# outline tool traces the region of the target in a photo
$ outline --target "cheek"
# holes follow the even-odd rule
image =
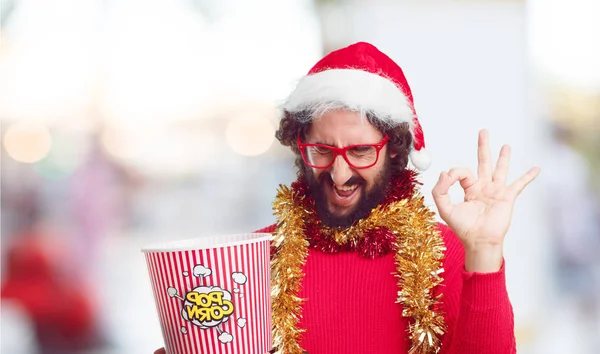
[[[374,185],[378,182],[379,177],[383,172],[384,167],[385,169],[385,163],[380,160],[376,165],[368,169],[359,172],[360,177],[362,177],[367,183],[367,190],[371,190]]]
[[[371,189],[374,183],[375,177],[376,176],[377,176],[376,170],[376,166],[372,166],[374,167],[359,172],[356,174],[366,181],[366,185],[367,189]]]

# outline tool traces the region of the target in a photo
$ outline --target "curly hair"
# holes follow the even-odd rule
[[[387,144],[388,148],[387,152],[388,156],[395,154],[394,158],[390,159],[391,176],[393,177],[398,175],[406,169],[408,162],[408,156],[412,143],[412,137],[408,123],[402,123],[393,127],[383,122],[370,113],[366,113],[367,120],[384,135],[388,135],[389,139]],[[297,145],[297,137],[305,138],[307,133],[310,128],[312,118],[315,114],[310,111],[303,111],[293,113],[285,112],[275,136],[283,146],[289,146],[296,155],[295,165],[298,169],[298,174],[301,174],[305,169],[304,163]]]

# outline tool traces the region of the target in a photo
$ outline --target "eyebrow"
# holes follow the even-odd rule
[[[322,142],[318,141],[313,144],[318,144],[325,145],[333,147],[337,147],[336,145]]]

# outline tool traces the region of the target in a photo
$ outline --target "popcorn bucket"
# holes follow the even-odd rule
[[[271,234],[251,233],[216,236],[158,244],[142,249],[145,256],[160,321],[167,354],[234,353],[268,353],[271,349],[270,250]]]

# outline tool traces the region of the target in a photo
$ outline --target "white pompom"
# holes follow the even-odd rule
[[[431,154],[424,148],[420,150],[412,150],[409,155],[411,163],[418,169],[422,171],[426,170],[430,167],[432,160]]]

